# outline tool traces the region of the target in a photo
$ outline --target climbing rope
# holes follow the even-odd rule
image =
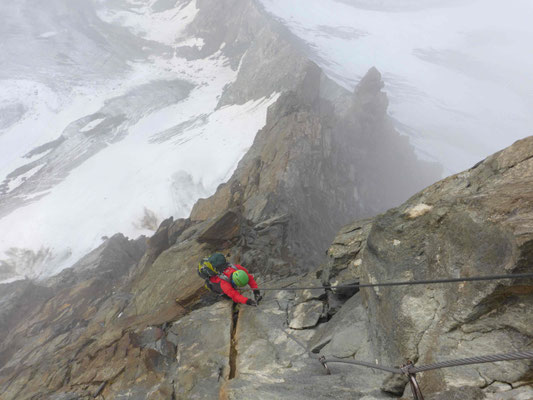
[[[494,275],[490,276],[465,277],[461,278],[449,278],[428,280],[406,281],[387,282],[377,283],[362,283],[332,286],[331,285],[304,287],[289,287],[267,288],[259,288],[256,290],[265,291],[292,291],[321,289],[319,290],[330,289],[359,288],[374,287],[399,286],[447,283],[482,281],[496,280],[519,279],[533,278],[533,273],[526,273],[524,274]]]

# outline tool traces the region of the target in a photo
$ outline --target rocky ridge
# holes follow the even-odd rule
[[[152,399],[234,399],[323,398],[376,400],[411,397],[404,378],[349,365],[330,364],[333,375],[326,375],[320,363],[306,352],[399,366],[409,358],[419,364],[477,355],[531,349],[531,314],[527,311],[533,297],[529,281],[460,284],[458,290],[449,286],[364,289],[357,291],[320,290],[267,292],[259,308],[235,308],[230,302],[218,301],[188,279],[188,268],[175,268],[192,251],[197,256],[220,245],[220,236],[230,241],[239,219],[233,210],[212,221],[166,220],[148,242],[143,256],[142,240],[133,243],[118,235],[79,263],[80,271],[66,271],[47,284],[51,291],[25,281],[9,288],[27,285],[36,297],[28,297],[24,307],[33,318],[25,318],[15,331],[8,332],[8,343],[12,353],[3,352],[3,398],[44,398],[73,399],[98,397]],[[441,276],[461,276],[530,271],[533,136],[493,156],[468,171],[442,180],[409,199],[406,203],[372,219],[356,221],[341,229],[328,250],[328,262],[302,274],[271,280],[259,271],[261,285],[281,287],[413,279]],[[529,360],[438,370],[417,376],[427,399],[529,399],[533,393]],[[169,280],[177,272],[178,278],[172,281],[178,295],[178,304],[155,299],[149,277],[156,273]],[[110,277],[109,258],[129,267],[115,277]],[[74,279],[92,266],[96,279]],[[244,251],[238,244],[231,247],[236,257]],[[54,295],[55,285],[60,282],[65,291]],[[13,315],[2,316],[11,327]],[[165,273],[164,266],[175,269]],[[100,272],[107,279],[97,279]]]
[[[328,80],[316,65],[308,61],[295,49],[284,54],[291,44],[253,1],[226,1],[225,6],[242,7],[242,21],[255,20],[253,27],[224,33],[203,31],[207,45],[210,37],[225,37],[225,51],[232,51],[241,68],[259,56],[285,54],[294,75],[289,85],[274,73],[263,86],[245,71],[225,93],[237,102],[271,90],[283,92],[268,113],[267,122],[232,177],[211,198],[199,201],[188,219],[166,220],[146,243],[115,236],[79,262],[77,266],[44,283],[22,282],[0,287],[4,338],[0,352],[0,396],[7,399],[44,398],[64,399],[95,398],[172,399],[337,398],[385,399],[402,395],[405,381],[396,382],[370,370],[334,365],[332,376],[326,376],[319,362],[306,356],[306,350],[397,365],[407,358],[423,363],[459,353],[459,346],[473,353],[498,343],[507,349],[531,346],[530,313],[519,312],[531,301],[530,286],[511,283],[463,287],[461,293],[438,289],[412,292],[405,290],[268,292],[260,308],[237,308],[208,294],[193,270],[199,258],[215,250],[231,253],[231,260],[250,267],[263,286],[315,285],[429,276],[458,275],[497,272],[503,263],[509,272],[526,270],[530,259],[532,142],[530,138],[492,157],[475,168],[435,184],[396,208],[371,220],[366,219],[342,228],[328,251],[329,261],[321,265],[323,252],[340,226],[351,219],[368,217],[391,207],[434,179],[438,172],[433,166],[417,161],[406,139],[396,134],[386,113],[387,104],[379,72],[372,68],[353,93],[347,93]],[[527,361],[502,368],[492,364],[460,377],[452,370],[420,376],[425,391],[436,399],[470,391],[470,398],[496,399],[500,396],[526,396],[530,393],[531,367]],[[215,16],[219,2],[201,1],[195,30],[202,32],[204,14]]]

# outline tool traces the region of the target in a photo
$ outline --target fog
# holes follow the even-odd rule
[[[352,89],[360,78],[371,66],[375,66],[382,72],[391,103],[390,112],[401,132],[408,135],[421,157],[438,161],[444,165],[446,174],[458,172],[519,139],[533,134],[533,23],[533,2],[526,0],[503,1],[497,0],[261,0],[267,10],[275,15],[306,43],[309,54],[333,78],[346,87]]]

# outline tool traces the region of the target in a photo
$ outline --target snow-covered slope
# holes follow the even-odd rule
[[[162,218],[186,216],[197,198],[212,194],[220,183],[227,180],[265,121],[267,107],[276,99],[276,95],[236,105],[217,106],[224,87],[236,79],[237,72],[219,51],[204,59],[188,60],[177,56],[176,48],[201,47],[203,42],[184,33],[198,11],[196,0],[176,1],[154,0],[143,2],[129,0],[117,1],[53,0],[45,3],[34,1],[5,3],[0,6],[0,16],[11,23],[0,27],[0,35],[10,57],[0,68],[0,279],[53,273],[69,265],[101,243],[101,238],[119,231],[133,237],[151,232]]]
[[[260,0],[268,11],[276,16],[309,45],[309,54],[330,76],[346,87],[353,88],[360,78],[373,65],[382,72],[391,103],[391,114],[398,122],[398,128],[410,136],[412,143],[423,157],[436,160],[443,164],[447,173],[460,171],[499,149],[533,133],[533,80],[531,76],[533,68],[533,3],[529,0],[516,0],[509,2],[496,0]]]

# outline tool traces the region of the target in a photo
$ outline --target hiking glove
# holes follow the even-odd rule
[[[260,291],[258,290],[254,290],[253,293],[254,293],[255,301],[256,301],[258,305],[259,303],[263,297],[260,293]]]
[[[254,300],[250,299],[247,299],[246,304],[252,306],[257,306],[257,304]]]

